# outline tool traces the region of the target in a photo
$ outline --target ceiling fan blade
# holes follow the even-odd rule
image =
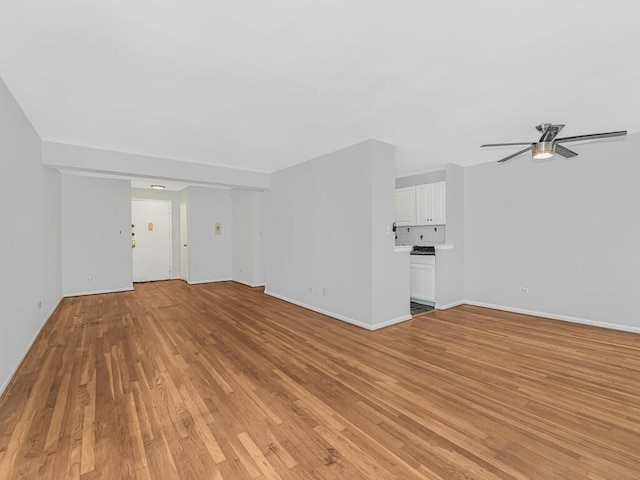
[[[579,154],[561,145],[556,143],[555,148],[555,153],[556,153],[566,158],[570,158],[578,155]]]
[[[627,131],[617,131],[613,132],[609,132],[593,134],[573,136],[569,137],[565,137],[556,139],[556,143],[563,142],[568,142],[594,139],[615,137],[627,135]]]
[[[560,124],[556,125],[550,124],[543,132],[542,136],[540,138],[539,142],[549,142],[555,139],[559,133],[565,126],[565,124]]]
[[[488,144],[484,144],[479,147],[485,147],[490,147],[509,146],[527,145],[531,145],[531,142],[518,142],[514,143],[506,143]]]
[[[530,146],[513,154],[501,159],[502,160],[498,160],[498,163],[502,163],[512,159],[526,152],[531,150],[532,146],[530,144]]]

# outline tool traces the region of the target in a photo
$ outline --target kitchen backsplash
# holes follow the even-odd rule
[[[445,243],[445,225],[440,226],[424,226],[402,227],[397,227],[395,245],[412,245],[425,246]]]

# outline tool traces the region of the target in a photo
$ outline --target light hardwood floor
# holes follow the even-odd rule
[[[179,281],[137,284],[136,291],[65,299],[45,327],[0,402],[0,479],[280,479],[592,479],[638,480],[640,476],[640,335],[607,330],[467,306],[420,316],[411,321],[372,333],[266,296],[259,290],[232,283],[189,286]]]

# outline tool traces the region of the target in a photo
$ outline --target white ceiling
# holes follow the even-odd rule
[[[398,176],[432,170],[450,161],[465,165],[498,159],[514,150],[481,151],[477,146],[486,142],[534,140],[538,135],[533,126],[545,122],[566,123],[565,135],[625,129],[640,132],[640,80],[638,6],[630,0],[486,1],[276,0],[28,0],[3,2],[0,14],[0,73],[44,140],[270,172],[372,137],[396,145]]]

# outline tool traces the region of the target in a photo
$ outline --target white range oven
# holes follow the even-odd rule
[[[410,295],[411,301],[428,305],[435,306],[435,249],[432,247],[415,247],[411,253],[410,258]]]

